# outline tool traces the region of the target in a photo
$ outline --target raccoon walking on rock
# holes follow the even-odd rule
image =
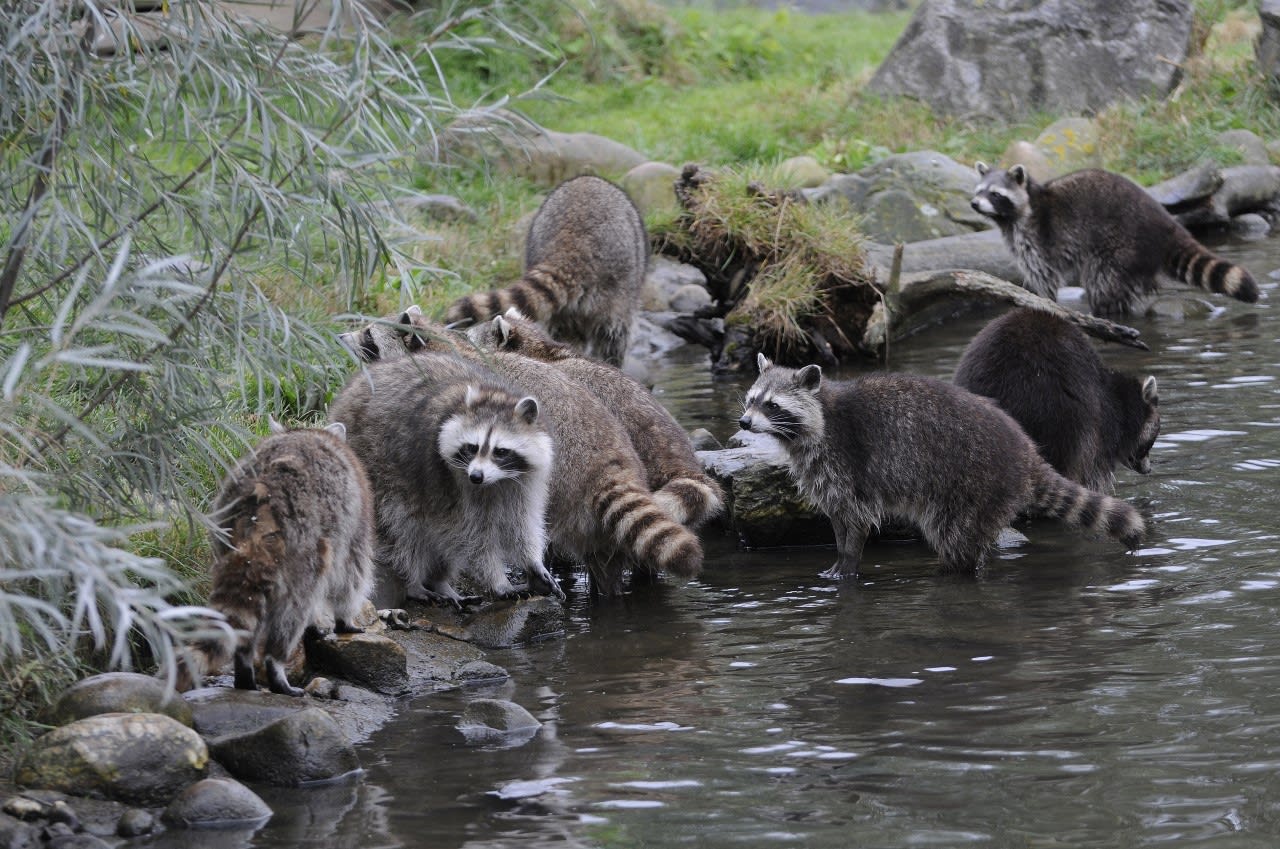
[[[513,308],[506,313],[467,332],[481,349],[507,351],[547,363],[579,383],[606,405],[623,425],[648,474],[647,481],[655,499],[677,522],[696,528],[723,510],[723,494],[718,484],[704,472],[686,432],[648,389],[616,367],[587,358],[575,349],[552,338],[547,332]]]
[[[461,605],[465,600],[451,584],[461,572],[470,571],[494,595],[509,596],[524,591],[509,583],[507,565],[521,567],[532,589],[564,595],[543,563],[546,540],[545,516],[554,449],[537,400],[478,363],[439,353],[383,362],[353,376],[331,405],[330,416],[348,422],[350,445],[367,467],[374,494],[379,544],[376,559],[404,579],[409,597]]]
[[[344,443],[345,427],[339,422],[324,428],[286,431],[273,421],[273,434],[234,467],[214,501],[212,515],[222,530],[211,539],[214,557],[209,605],[223,613],[231,626],[244,634],[233,651],[235,687],[256,690],[254,660],[259,651],[264,657],[268,688],[276,693],[300,697],[304,692],[288,683],[282,664],[326,607],[332,610],[338,632],[360,632],[351,624],[369,592],[372,575],[373,521],[372,500],[363,465]],[[190,689],[208,669],[222,665],[232,649],[224,643],[210,642],[196,646],[194,654],[180,668],[178,690]]]
[[[1153,198],[1131,181],[1119,175],[1096,169],[1081,170],[1040,184],[1019,164],[1005,170],[993,170],[978,162],[979,181],[971,201],[973,209],[997,223],[1024,276],[1026,288],[1052,299],[1061,285],[1081,285],[1093,314],[1129,314],[1140,296],[1156,292],[1162,275],[1246,302],[1257,302],[1258,286],[1247,270],[1209,252]]]
[[[468,319],[479,324],[514,307],[532,319],[546,324],[551,336],[585,348],[593,356],[620,367],[627,351],[632,319],[638,305],[649,253],[648,241],[641,216],[626,192],[606,180],[592,176],[579,176],[561,184],[549,194],[533,219],[527,240],[523,278],[505,289],[462,297],[447,310],[446,321],[452,323]]]
[[[1022,308],[1013,310],[989,322],[965,348],[955,374],[955,384],[990,399],[1019,423],[1038,448],[1042,457],[1061,474],[1093,490],[1109,491],[1114,483],[1114,468],[1118,462],[1143,475],[1150,472],[1149,453],[1159,433],[1161,420],[1156,379],[1152,375],[1142,379],[1107,368],[1080,328],[1046,311]]]
[[[902,517],[917,524],[948,572],[978,570],[999,534],[1020,512],[1054,517],[1093,533],[1106,533],[1135,548],[1145,530],[1142,516],[1128,504],[1084,488],[1056,473],[1040,456],[1015,422],[988,400],[938,380],[903,374],[872,375],[851,381],[824,381],[820,367],[813,364],[797,370],[774,365],[760,354],[760,376],[747,393],[741,428],[775,437],[789,454],[792,476],[801,492],[829,517],[835,530],[838,560],[823,576],[835,578],[856,575],[867,534],[888,516]]]

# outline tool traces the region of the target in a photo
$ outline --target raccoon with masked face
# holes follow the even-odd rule
[[[942,560],[943,570],[971,572],[980,568],[1002,529],[1021,513],[1054,517],[1092,533],[1111,535],[1133,549],[1145,531],[1142,516],[1128,504],[1084,488],[1058,474],[1041,457],[1017,424],[987,399],[938,380],[905,374],[879,374],[848,381],[825,381],[818,365],[797,370],[774,365],[760,354],[758,379],[748,392],[740,425],[745,430],[774,436],[788,454],[792,476],[801,492],[829,517],[835,530],[838,560],[823,576],[837,578],[856,575],[866,537],[887,518],[898,517],[915,523]]]
[[[373,365],[352,377],[333,402],[329,416],[347,423],[350,446],[366,465],[373,491],[378,535],[377,559],[404,579],[410,597],[459,605],[465,601],[452,584],[459,573],[468,572],[487,590],[500,597],[524,591],[510,583],[506,567],[517,566],[527,577],[529,589],[564,595],[543,564],[549,480],[553,463],[553,438],[545,424],[539,402],[481,364],[445,354],[426,354]]]

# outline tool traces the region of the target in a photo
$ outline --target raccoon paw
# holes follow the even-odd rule
[[[334,632],[340,634],[348,634],[365,633],[364,627],[354,625],[341,618],[335,618],[335,623]]]
[[[528,579],[527,590],[532,593],[537,593],[548,596],[553,596],[561,600],[566,600],[567,596],[554,576],[545,567],[540,564],[534,568],[528,570]]]
[[[839,560],[829,568],[820,573],[819,577],[826,579],[837,580],[848,578],[856,577],[858,573],[858,564],[855,562],[851,564],[843,560]]]

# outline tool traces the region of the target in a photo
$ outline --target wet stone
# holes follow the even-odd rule
[[[468,703],[459,722],[458,728],[469,742],[478,743],[502,742],[511,745],[519,745],[531,738],[543,724],[517,703],[499,699],[476,699]]]
[[[204,779],[188,787],[171,802],[162,815],[163,822],[170,827],[181,828],[242,828],[246,826],[264,822],[272,816],[272,811],[260,797],[240,782],[229,779]]]
[[[17,796],[6,800],[2,809],[5,814],[22,821],[27,822],[43,819],[46,814],[46,805],[33,799]]]
[[[6,813],[0,813],[0,849],[35,849],[40,845],[39,828],[23,821]]]
[[[308,659],[313,669],[341,678],[386,694],[398,694],[407,690],[409,681],[405,651],[399,644],[383,635],[368,633],[342,634],[331,633],[319,640],[309,641],[307,645]]]
[[[505,668],[486,661],[473,661],[465,664],[457,670],[454,680],[463,685],[472,685],[488,683],[504,680],[510,677],[510,673]]]
[[[75,683],[64,691],[43,718],[46,724],[59,726],[92,716],[108,713],[150,713],[166,715],[187,726],[192,724],[191,711],[183,699],[161,679],[136,673],[112,672],[92,676]]]
[[[312,782],[321,782],[335,779],[359,769],[359,762],[351,742],[333,718],[322,709],[312,707],[288,714],[258,729],[246,733],[226,735],[209,740],[209,751],[235,778],[281,786],[296,786]]]
[[[496,602],[483,608],[463,622],[467,640],[484,648],[503,648],[562,636],[565,632],[565,607],[557,600],[546,596],[531,599]]]
[[[155,818],[149,811],[138,808],[129,808],[122,813],[118,821],[115,832],[118,837],[131,838],[151,833],[155,827]]]

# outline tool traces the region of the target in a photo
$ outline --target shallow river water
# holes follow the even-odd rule
[[[468,746],[454,728],[466,694],[432,694],[406,703],[397,719],[361,748],[367,772],[359,782],[270,798],[278,814],[252,841],[259,846],[443,847],[470,846],[1136,847],[1272,847],[1280,845],[1280,385],[1280,291],[1266,275],[1280,264],[1280,238],[1220,249],[1252,269],[1270,296],[1260,307],[1231,304],[1219,313],[1137,320],[1150,353],[1107,345],[1103,356],[1116,367],[1158,376],[1164,424],[1148,478],[1120,469],[1116,493],[1141,508],[1152,526],[1144,549],[1127,554],[1115,543],[1086,541],[1046,521],[1022,527],[1030,541],[1003,550],[975,580],[941,576],[931,553],[921,544],[871,544],[859,579],[842,586],[817,577],[835,555],[824,547],[741,552],[731,539],[710,538],[705,573],[696,583],[647,587],[617,601],[592,604],[576,593],[568,638],[492,654],[514,677],[482,693],[515,700],[546,723],[532,741],[510,748]],[[699,351],[654,372],[662,397],[686,426],[706,426],[722,439],[732,433],[745,383],[712,383]],[[894,346],[892,368],[949,377],[963,346],[990,314],[958,320]]]

